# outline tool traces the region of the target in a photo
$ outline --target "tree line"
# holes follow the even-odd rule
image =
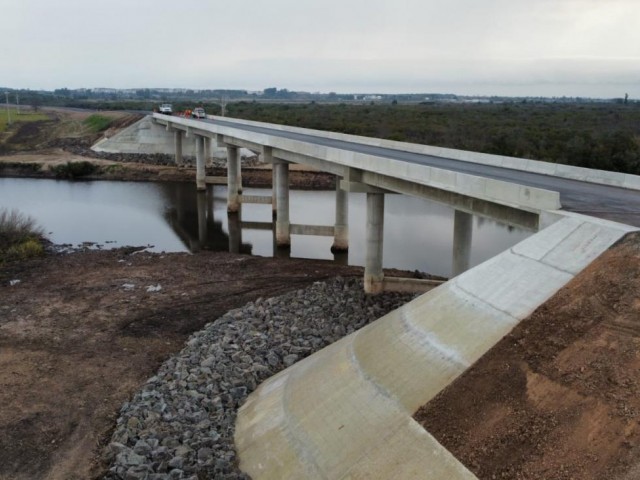
[[[506,104],[464,104],[428,103],[417,105],[377,105],[265,104],[253,102],[238,102],[227,105],[227,115],[233,117],[359,135],[466,150],[635,174],[640,174],[640,104],[549,104],[514,103]]]

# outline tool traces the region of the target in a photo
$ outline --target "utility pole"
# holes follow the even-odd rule
[[[10,125],[12,124],[11,119],[9,105],[9,93],[7,90],[5,93],[6,101],[7,119],[7,124]]]
[[[223,96],[220,97],[221,111],[221,116],[224,117],[226,112],[226,104],[227,102],[225,97]]]
[[[16,99],[17,111],[16,115],[18,116],[20,113],[19,95],[20,94],[16,94]]]

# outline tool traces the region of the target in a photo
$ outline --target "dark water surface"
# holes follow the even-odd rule
[[[184,252],[202,249],[239,251],[262,256],[274,256],[274,233],[269,225],[272,216],[270,205],[244,204],[240,216],[227,217],[226,208],[226,186],[209,186],[206,194],[197,194],[194,183],[154,183],[101,181],[75,182],[40,179],[0,178],[0,207],[15,208],[37,220],[54,243],[76,245],[85,242],[94,242],[104,248],[151,245],[151,251]],[[384,267],[417,270],[447,277],[451,272],[454,209],[446,206],[402,195],[387,195],[385,200]],[[480,263],[526,238],[531,233],[474,216],[471,266]],[[290,222],[296,224],[333,225],[335,210],[335,193],[331,191],[292,191],[290,201]],[[347,255],[336,256],[335,260],[354,265],[364,265],[365,258],[366,195],[351,193],[349,199],[350,250]],[[320,259],[335,259],[330,250],[332,238],[293,235],[289,256]],[[247,195],[270,195],[270,190],[245,188],[243,193]],[[241,223],[251,222],[250,228],[241,228]]]

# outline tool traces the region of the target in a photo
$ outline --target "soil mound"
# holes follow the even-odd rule
[[[640,478],[640,298],[640,234],[630,234],[606,252],[508,335],[447,389],[417,412],[416,419],[480,479],[535,479],[628,480]]]

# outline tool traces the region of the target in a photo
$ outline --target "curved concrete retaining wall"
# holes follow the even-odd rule
[[[413,413],[455,379],[512,329],[618,239],[635,228],[579,215],[556,212],[560,220],[512,248],[459,276],[353,334],[305,359],[263,383],[249,398],[239,412],[236,427],[236,442],[241,468],[255,479],[433,479],[450,480],[476,478],[411,418]]]
[[[432,146],[401,142],[376,138],[322,131],[232,118],[209,116],[209,118],[216,120],[231,121],[247,125],[252,125],[305,134],[319,136],[361,144],[383,147],[396,150],[429,155],[463,161],[507,168],[601,184],[616,186],[640,191],[640,176],[578,167],[535,160],[489,154]]]

